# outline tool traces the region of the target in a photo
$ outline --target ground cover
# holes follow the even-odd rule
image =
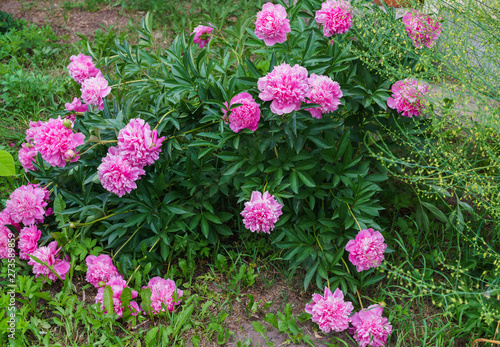
[[[333,44],[321,41],[323,32],[311,19],[292,21],[296,26],[285,42],[274,45],[273,52],[253,35],[255,15],[262,7],[243,2],[223,13],[210,2],[192,2],[182,6],[185,12],[166,20],[161,15],[172,16],[172,4],[156,2],[61,2],[55,4],[3,1],[1,10],[12,8],[15,15],[37,23],[39,27],[14,28],[3,36],[2,55],[2,126],[2,148],[15,155],[26,138],[24,132],[30,122],[57,117],[79,90],[65,70],[71,55],[90,54],[112,82],[115,101],[105,104],[105,119],[123,112],[126,119],[133,118],[128,106],[170,137],[162,152],[181,150],[189,154],[169,162],[178,176],[189,166],[200,173],[177,181],[164,166],[147,171],[153,188],[139,186],[138,191],[149,189],[150,196],[172,192],[176,186],[192,189],[185,202],[164,212],[186,221],[183,225],[172,224],[170,249],[155,242],[153,231],[136,232],[149,217],[131,214],[99,224],[93,221],[110,216],[109,211],[85,210],[64,191],[92,197],[100,181],[48,167],[41,173],[25,173],[16,161],[17,176],[3,179],[4,202],[13,190],[29,181],[54,184],[50,203],[56,213],[43,224],[42,245],[56,239],[73,261],[65,280],[46,282],[33,276],[31,265],[16,259],[16,342],[12,345],[220,345],[237,346],[276,345],[357,345],[350,333],[323,333],[303,310],[314,292],[323,294],[324,286],[339,287],[358,310],[374,303],[385,303],[384,314],[394,327],[388,345],[468,346],[476,338],[495,339],[496,322],[500,320],[498,297],[498,135],[498,49],[498,19],[486,15],[492,9],[452,2],[435,3],[433,10],[442,15],[443,30],[434,48],[415,49],[396,10],[360,3],[349,35],[335,35]],[[248,164],[251,131],[245,130],[237,138],[223,122],[207,123],[221,117],[221,104],[237,91],[248,90],[256,96],[255,82],[282,61],[299,62],[311,72],[328,74],[341,83],[345,100],[338,110],[315,123],[336,124],[330,138],[321,129],[314,139],[300,137],[285,125],[294,121],[299,133],[306,130],[312,116],[303,109],[279,125],[266,105],[261,112],[273,136],[281,154],[301,140],[304,146],[296,170],[286,166],[288,159],[277,154],[261,161],[267,168]],[[181,304],[171,313],[123,318],[102,312],[93,304],[98,290],[85,280],[85,257],[103,252],[111,254],[129,286],[138,291],[155,275],[173,279],[184,292]],[[383,232],[388,247],[383,265],[358,277],[345,252],[328,254],[321,248],[336,239],[341,247],[360,230],[372,227]],[[270,235],[247,232],[241,223],[226,221],[227,213],[238,216],[253,190],[270,189],[284,206],[284,214]],[[386,106],[392,82],[412,77],[431,85],[422,116],[406,120]],[[363,164],[354,166],[355,173],[338,180],[333,200],[317,192],[325,179],[310,153],[329,153],[330,147],[339,152],[343,142],[348,153],[361,155]],[[189,34],[200,21],[218,27],[205,51],[190,41]],[[225,196],[220,182],[206,180],[213,165],[244,190],[236,196]],[[127,122],[120,125],[98,123],[99,110],[91,110],[93,126],[103,129],[101,134],[87,133],[110,141]],[[296,7],[283,3],[289,13],[306,17],[309,5],[318,10],[320,1],[305,1]],[[2,293],[2,341],[7,341],[9,294]],[[124,22],[136,23],[146,13],[134,11],[153,11],[160,20],[143,21],[140,36]],[[104,29],[92,36],[97,20],[108,15],[116,30]],[[107,151],[91,151],[85,167],[96,167]],[[316,230],[313,221],[325,202],[333,216],[329,222],[322,216]],[[355,189],[346,178],[357,184],[366,180],[367,195],[349,196]],[[89,28],[83,33],[94,40],[63,36],[75,28]],[[199,79],[210,66],[210,59],[214,61],[211,86]],[[156,103],[154,113],[146,103],[133,98],[134,93]],[[126,41],[141,48],[142,62],[136,59],[137,51],[127,49]],[[299,235],[310,248],[293,246],[295,234]],[[207,130],[225,128],[219,137],[207,136]],[[158,118],[172,108],[181,108],[170,118]],[[2,275],[8,279],[8,259],[3,259]],[[65,176],[88,183],[70,186]],[[302,32],[313,33],[318,41],[296,34]],[[339,156],[347,166],[351,158],[343,152]],[[185,36],[171,44],[175,34],[184,31]],[[157,183],[171,176],[170,187]],[[196,127],[189,118],[204,117]],[[118,235],[111,229],[113,224],[121,224]],[[324,252],[328,265],[317,260]],[[229,143],[229,147],[215,147],[216,142]],[[318,232],[322,241],[308,240]],[[362,76],[352,80],[345,71]],[[163,92],[167,101],[154,101]],[[188,137],[201,132],[203,140]],[[185,57],[193,54],[193,67]],[[169,68],[164,70],[155,61],[160,61]],[[85,123],[76,125],[85,133]],[[250,185],[244,177],[254,177]],[[316,269],[325,268],[326,276]]]

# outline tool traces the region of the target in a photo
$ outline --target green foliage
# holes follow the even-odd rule
[[[20,29],[24,26],[24,21],[17,19],[13,18],[12,14],[1,11],[0,12],[0,34],[4,34],[11,30]]]

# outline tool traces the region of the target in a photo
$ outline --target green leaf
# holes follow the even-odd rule
[[[297,194],[299,193],[298,181],[297,177],[297,173],[295,170],[291,172],[290,179],[290,186],[293,191]]]
[[[15,173],[15,168],[14,159],[11,154],[4,150],[0,150],[0,176],[13,176],[17,173]]]
[[[448,220],[442,211],[441,211],[435,206],[431,204],[426,202],[422,202],[422,205],[428,209],[433,215],[443,222],[448,223]]]
[[[307,173],[302,173],[304,172],[297,171],[297,174],[301,181],[307,186],[313,188],[311,187],[316,187],[316,185],[314,181]]]
[[[113,299],[113,292],[111,286],[107,285],[105,288],[103,295],[103,302],[105,309],[106,310],[108,314],[114,312]]]
[[[309,268],[304,279],[304,290],[307,291],[307,289],[310,283],[312,278],[316,273],[317,269],[319,265],[319,259],[313,266]]]

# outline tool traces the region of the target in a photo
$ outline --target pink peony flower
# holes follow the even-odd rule
[[[98,256],[88,255],[86,258],[87,269],[86,280],[94,286],[94,287],[99,288],[99,282],[103,282],[106,284],[111,278],[116,276],[120,276],[115,266],[113,265],[111,257],[108,255],[102,254]]]
[[[383,308],[376,304],[370,306],[367,308],[355,313],[351,318],[352,326],[348,331],[358,343],[360,347],[364,347],[369,345],[375,347],[380,347],[386,345],[388,337],[391,333],[392,327],[387,318],[383,317],[382,318]]]
[[[193,43],[198,43],[200,48],[204,48],[206,44],[210,41],[211,38],[210,35],[213,29],[212,27],[200,25],[195,28],[191,34],[192,36],[194,33]]]
[[[53,241],[47,246],[41,247],[34,251],[30,256],[36,257],[47,265],[43,265],[38,263],[33,259],[28,260],[28,264],[33,266],[33,272],[37,278],[41,276],[47,276],[48,279],[55,281],[58,277],[52,272],[51,272],[48,266],[52,266],[53,270],[57,273],[62,280],[64,280],[66,275],[70,268],[69,258],[70,257],[66,255],[63,259],[55,258],[60,249],[57,248],[57,241]]]
[[[130,120],[126,127],[120,130],[118,137],[118,144],[117,148],[119,151],[121,156],[127,159],[131,165],[142,168],[143,166],[152,164],[159,158],[159,154],[161,151],[161,145],[165,137],[157,138],[157,130],[151,131],[150,125],[140,118]]]
[[[258,88],[260,91],[259,98],[264,101],[272,101],[271,106],[271,111],[276,114],[280,115],[300,109],[301,103],[305,98],[310,89],[308,82],[308,73],[306,69],[298,65],[292,67],[286,63],[281,64],[281,65],[274,67],[273,71],[269,73],[265,76],[258,79]]]
[[[143,289],[149,287],[152,293],[151,297],[153,312],[156,314],[165,310],[162,305],[172,312],[174,308],[174,305],[179,305],[181,301],[180,297],[183,295],[183,291],[177,288],[175,282],[170,279],[164,279],[160,277],[155,277],[150,279],[147,287],[143,287]],[[174,293],[176,293],[177,298],[174,298]]]
[[[37,154],[38,156],[38,152],[34,147],[34,146],[29,144],[23,143],[21,148],[18,152],[18,158],[21,164],[25,171],[26,173],[30,170],[36,171],[36,169],[33,164],[36,160]]]
[[[352,8],[348,1],[341,0],[327,0],[326,3],[322,3],[322,9],[316,12],[315,21],[323,25],[323,32],[326,37],[329,37],[335,34],[343,34],[347,32],[352,25]]]
[[[80,98],[75,97],[71,103],[65,103],[65,107],[67,111],[84,112],[88,112],[88,105],[82,104]],[[64,118],[70,119],[73,123],[75,119],[75,114],[72,114],[67,116]]]
[[[26,226],[41,222],[43,222],[45,215],[45,211],[44,209],[47,205],[48,195],[48,191],[44,188],[39,187],[39,185],[28,184],[20,187],[15,190],[12,193],[6,203],[6,207],[10,215],[10,217],[14,223],[22,223]]]
[[[6,208],[0,214],[0,259],[9,258],[12,254],[12,248],[14,247],[9,247],[9,243],[12,245],[11,239],[13,241],[14,235],[6,225],[12,225],[13,223],[10,217],[10,214]]]
[[[395,109],[404,116],[410,118],[413,116],[419,116],[424,107],[421,102],[421,99],[428,90],[428,85],[419,82],[413,79],[406,79],[402,81],[399,81],[392,85],[393,96],[388,98],[387,103],[389,107]]]
[[[351,320],[349,316],[353,310],[353,306],[351,302],[344,302],[344,295],[342,291],[337,288],[333,294],[328,287],[324,288],[324,297],[319,294],[313,294],[313,303],[306,306],[305,311],[310,314],[312,314],[312,321],[317,323],[323,332],[328,333],[332,330],[338,332],[340,332],[347,329]]]
[[[95,302],[101,304],[101,310],[106,313],[104,305],[103,300],[104,291],[107,286],[111,287],[113,293],[112,297],[114,310],[121,318],[123,315],[123,309],[122,305],[121,296],[123,289],[127,287],[126,281],[120,276],[115,276],[110,278],[105,287],[100,287],[97,294],[95,298]],[[129,306],[132,310],[131,314],[134,316],[140,312],[140,309],[136,301],[131,301]],[[138,295],[137,291],[131,289],[132,298],[136,298]]]
[[[345,247],[346,251],[350,252],[349,259],[359,272],[380,266],[380,265],[384,258],[384,252],[387,246],[384,242],[384,238],[380,232],[370,228],[365,230],[361,230],[356,236],[355,240],[350,240]]]
[[[50,119],[38,128],[34,135],[33,139],[35,150],[41,153],[42,158],[52,166],[65,167],[68,161],[74,162],[79,159],[79,155],[75,151],[77,147],[84,144],[85,135],[81,133],[74,133],[72,129],[68,129],[64,124],[64,121],[59,117],[56,119]]]
[[[81,90],[82,94],[82,98],[85,103],[89,105],[93,105],[98,106],[100,110],[104,110],[103,102],[103,98],[107,96],[110,93],[111,89],[108,85],[108,82],[102,75],[100,71],[96,76],[85,80],[82,84]]]
[[[405,25],[407,33],[412,40],[414,47],[421,48],[425,47],[430,48],[434,46],[441,32],[442,27],[438,21],[433,19],[428,15],[415,10],[416,11],[408,12],[404,15],[402,20]]]
[[[32,259],[28,255],[36,251],[38,247],[38,241],[41,236],[41,231],[34,225],[30,225],[32,226],[25,227],[20,231],[18,247],[20,251],[19,256],[20,259],[28,260]]]
[[[340,103],[340,99],[343,94],[338,83],[333,81],[332,79],[327,76],[317,75],[313,73],[308,79],[311,89],[307,95],[308,99],[305,103],[313,103],[321,105],[321,107],[306,109],[306,111],[309,111],[314,118],[321,119],[323,114],[332,112],[338,109]]]
[[[270,233],[270,230],[274,230],[274,224],[278,221],[279,217],[282,213],[282,209],[283,205],[279,204],[267,191],[262,194],[257,191],[252,192],[250,201],[245,203],[245,207],[241,214],[244,217],[243,222],[246,228],[254,232],[258,232]]]
[[[231,107],[225,102],[226,109],[223,109],[224,116],[223,117],[226,123],[230,122],[230,128],[236,133],[245,128],[255,131],[257,129],[260,118],[260,109],[258,105],[250,94],[244,92],[237,95],[230,100],[230,105],[239,104],[243,104],[229,111],[230,113],[228,118],[227,114],[227,110]]]
[[[287,33],[291,31],[290,23],[285,9],[282,5],[275,5],[269,2],[264,4],[262,10],[257,13],[257,18],[255,24],[256,25],[255,34],[259,39],[263,39],[267,46],[272,46],[277,43],[282,43],[286,41]]]
[[[29,126],[30,126],[26,131],[26,141],[31,142],[34,140],[35,136],[40,129],[41,128],[43,127],[45,123],[41,121],[36,122],[30,121]]]
[[[131,165],[129,161],[124,157],[121,154],[116,147],[111,147],[106,157],[104,157],[101,164],[98,168],[98,173],[101,183],[105,189],[121,197],[132,190],[137,188],[135,181],[146,172],[141,168]]]
[[[92,58],[89,56],[84,55],[80,53],[78,56],[71,56],[70,59],[71,63],[67,67],[70,75],[77,83],[82,84],[86,80],[93,77],[96,77],[100,70],[95,67],[93,63]]]

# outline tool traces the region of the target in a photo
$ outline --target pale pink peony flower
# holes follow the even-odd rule
[[[348,331],[358,343],[360,347],[370,346],[379,347],[386,345],[388,337],[392,331],[392,327],[387,318],[383,317],[382,318],[383,308],[376,304],[374,304],[365,309],[355,313],[351,318],[352,326]]]
[[[267,191],[262,194],[257,191],[252,192],[250,201],[245,203],[245,207],[241,214],[244,217],[243,222],[246,228],[254,232],[260,233],[258,232],[270,233],[274,228],[275,223],[278,221],[279,217],[282,213],[282,205],[275,200],[274,196],[271,196]]]
[[[441,25],[438,21],[433,19],[428,15],[415,10],[413,12],[408,12],[404,15],[402,20],[405,25],[407,33],[412,40],[414,47],[421,48],[425,47],[430,48],[434,46],[440,34],[442,29]]]
[[[111,89],[108,85],[108,82],[102,75],[100,71],[96,76],[85,80],[82,85],[81,89],[82,95],[81,97],[86,104],[91,105],[98,106],[100,110],[103,110],[104,108],[103,98],[107,96],[110,93]]]
[[[262,10],[257,13],[257,18],[255,24],[256,25],[255,34],[259,39],[263,39],[267,46],[272,46],[277,43],[282,43],[286,41],[287,33],[291,31],[290,22],[287,18],[287,14],[285,8],[281,5],[277,4],[277,6],[269,2],[264,4]]]
[[[9,258],[12,253],[12,248],[13,247],[9,247],[9,242],[14,240],[14,236],[10,229],[5,225],[12,225],[13,221],[11,220],[9,211],[5,208],[0,214],[0,259]],[[10,245],[12,246],[12,241]]]
[[[343,94],[338,83],[327,76],[319,75],[319,76],[313,73],[308,79],[311,89],[307,95],[308,99],[305,103],[313,103],[321,105],[321,107],[306,109],[306,111],[309,111],[314,118],[321,119],[323,114],[332,112],[338,109],[340,103],[340,99]]]
[[[143,289],[150,287],[152,293],[150,298],[152,302],[151,306],[152,306],[154,313],[164,312],[166,308],[162,308],[162,305],[167,308],[172,313],[174,309],[174,305],[179,305],[181,301],[180,297],[183,295],[183,291],[177,288],[175,282],[170,279],[164,279],[160,277],[155,277],[150,279],[148,286],[143,287]],[[174,293],[176,293],[176,298],[174,298]]]
[[[346,251],[350,252],[349,259],[359,272],[380,266],[384,258],[384,252],[387,246],[384,242],[384,238],[380,232],[370,228],[365,230],[361,230],[356,236],[355,240],[350,240],[345,247]]]
[[[131,165],[127,159],[123,157],[116,147],[111,147],[108,152],[107,156],[103,159],[101,164],[98,168],[98,173],[101,183],[105,189],[121,197],[132,190],[137,188],[135,181],[146,172],[141,168]]]
[[[223,118],[226,124],[229,123],[231,129],[236,133],[245,128],[255,131],[257,129],[260,118],[260,109],[258,105],[250,94],[243,92],[232,98],[228,107],[227,101],[223,104],[227,107],[223,111],[224,115]],[[229,111],[231,113],[227,116],[228,109],[235,104],[243,104]]]
[[[348,1],[341,0],[327,0],[326,3],[322,3],[322,9],[316,12],[315,21],[323,25],[323,32],[326,37],[329,37],[335,34],[343,34],[347,32],[352,25],[352,8]]]
[[[165,137],[157,138],[158,135],[156,130],[152,131],[151,132],[150,125],[140,118],[131,119],[127,125],[119,131],[117,148],[119,151],[121,156],[127,159],[131,165],[142,168],[144,166],[153,164],[159,157],[159,153],[161,152],[161,145]]]
[[[15,190],[12,193],[6,203],[6,207],[10,215],[10,217],[14,223],[22,223],[26,226],[41,222],[43,222],[46,213],[44,209],[47,205],[48,195],[48,191],[44,188],[39,187],[39,185],[28,184],[20,187]]]
[[[32,226],[24,227],[20,232],[18,244],[18,247],[20,251],[19,256],[20,259],[28,260],[32,259],[28,255],[36,251],[38,247],[38,241],[41,236],[41,231],[34,225],[30,225]]]
[[[70,59],[71,63],[67,67],[70,75],[77,83],[82,84],[86,80],[93,77],[96,77],[100,70],[95,67],[93,63],[92,58],[89,56],[84,55],[80,53],[78,56],[71,56]]]
[[[338,332],[343,331],[348,328],[350,320],[349,316],[353,310],[353,306],[351,302],[345,302],[343,292],[337,288],[333,294],[328,287],[324,288],[324,297],[317,293],[313,294],[313,303],[306,305],[305,309],[306,313],[312,314],[312,321],[317,323],[323,332],[328,333],[332,330]]]
[[[96,303],[100,303],[101,310],[106,313],[105,308],[103,301],[104,291],[107,286],[111,287],[113,293],[112,297],[114,310],[121,318],[123,315],[123,310],[121,298],[122,293],[124,288],[128,287],[125,280],[120,276],[115,276],[110,278],[105,287],[99,287],[95,300]],[[136,301],[131,301],[129,306],[132,310],[131,314],[134,316],[141,312],[139,306]],[[132,298],[136,298],[138,295],[137,291],[131,289]]]
[[[35,136],[40,129],[45,125],[45,123],[41,121],[36,122],[30,121],[29,126],[30,126],[26,131],[26,141],[31,142],[34,140]]]
[[[271,111],[276,114],[280,115],[300,109],[301,105],[310,89],[308,82],[308,73],[306,69],[296,64],[293,68],[288,63],[284,63],[274,67],[273,71],[269,73],[265,76],[258,79],[259,98],[264,101],[272,101],[271,106]]]
[[[102,254],[98,256],[89,255],[86,257],[87,271],[86,276],[86,280],[94,286],[94,287],[99,288],[99,282],[103,281],[105,285],[111,278],[116,276],[120,276],[115,266],[113,265],[111,257],[108,255]]]
[[[53,241],[47,246],[41,247],[34,251],[31,256],[35,257],[47,265],[43,265],[38,263],[33,259],[28,260],[28,264],[33,266],[33,272],[37,278],[41,276],[45,276],[49,279],[53,281],[57,280],[57,276],[50,270],[48,266],[52,266],[52,268],[59,276],[63,281],[67,273],[70,269],[69,256],[66,255],[63,259],[56,258],[57,253],[59,252],[60,248],[57,248],[57,241]]]
[[[421,99],[428,90],[428,85],[419,82],[413,79],[404,79],[406,80],[399,81],[392,85],[393,96],[388,98],[387,103],[389,107],[395,109],[404,116],[410,118],[413,116],[419,116],[424,107],[422,104]]]
[[[68,161],[74,162],[79,159],[79,155],[75,151],[77,147],[84,144],[85,135],[81,133],[74,133],[72,129],[68,129],[64,124],[64,121],[59,117],[56,119],[50,119],[38,128],[34,135],[33,139],[35,150],[39,152],[44,160],[48,162],[52,166],[65,167]]]
[[[36,171],[36,168],[34,167],[33,162],[36,162],[36,158],[38,154],[38,152],[34,147],[34,146],[29,144],[23,143],[21,148],[18,152],[18,158],[21,164],[25,171],[26,173],[30,170]]]
[[[193,42],[194,43],[198,43],[200,48],[204,48],[206,44],[210,41],[211,37],[210,35],[213,29],[213,28],[208,26],[198,25],[193,31],[190,35],[194,35]]]
[[[65,103],[65,107],[67,111],[84,112],[88,112],[88,105],[84,104],[82,104],[80,98],[75,97],[71,103]],[[64,118],[71,119],[69,120],[74,123],[76,115],[75,114],[71,114],[67,116]]]

